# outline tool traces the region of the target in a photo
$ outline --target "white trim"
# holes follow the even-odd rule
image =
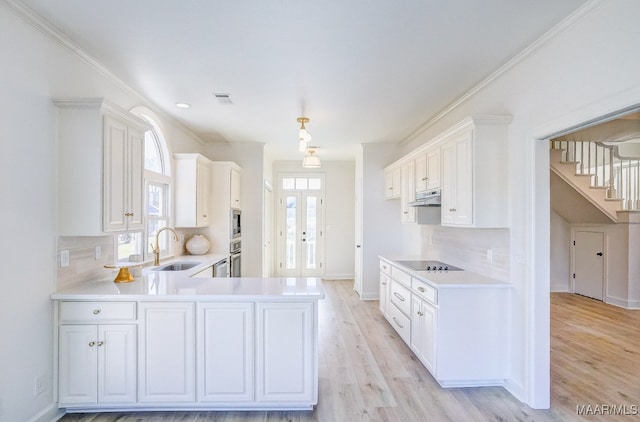
[[[605,303],[613,305],[627,309],[634,310],[640,309],[640,300],[630,300],[613,296],[605,296]]]
[[[567,17],[505,63],[495,71],[446,107],[429,120],[407,135],[398,145],[404,145],[417,138],[421,133],[425,131],[484,88],[489,85],[515,66],[560,34],[566,31],[579,22],[593,11],[601,6],[607,0],[591,0],[580,7]]]
[[[64,409],[59,409],[56,403],[51,403],[40,411],[35,415],[28,420],[28,422],[53,422],[57,421],[63,417],[66,413]]]

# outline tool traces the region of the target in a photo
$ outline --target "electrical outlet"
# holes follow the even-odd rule
[[[44,393],[46,388],[46,375],[41,375],[37,377],[36,377],[34,381],[34,396],[38,396]]]
[[[61,268],[68,267],[69,265],[69,250],[62,250],[60,253],[60,264]]]
[[[493,259],[493,253],[492,249],[487,249],[486,254],[486,259],[488,263],[492,263]]]
[[[99,260],[101,257],[101,246],[99,245],[97,246],[95,246],[95,260]]]

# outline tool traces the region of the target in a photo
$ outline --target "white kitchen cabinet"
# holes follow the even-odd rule
[[[253,401],[254,371],[254,320],[253,303],[217,303],[198,303],[197,336],[197,386],[199,402],[215,402],[226,403],[249,402]]]
[[[317,385],[317,341],[314,333],[317,327],[315,304],[311,302],[302,303],[256,303],[256,336],[257,340],[256,357],[256,401],[265,405],[307,402],[310,406],[317,403],[318,396]]]
[[[117,232],[143,229],[143,203],[144,131],[151,129],[146,122],[130,113],[101,99],[55,99],[54,103],[57,110],[57,130],[58,234],[68,236],[100,236],[107,232]]]
[[[409,205],[411,202],[415,201],[415,173],[414,175],[415,168],[414,161],[410,160],[401,167],[401,222],[406,223],[415,223],[416,219],[416,208]]]
[[[470,117],[446,133],[442,142],[442,184],[442,225],[473,227],[508,227],[508,216],[507,195],[508,191],[507,168],[507,126],[512,118],[503,116]]]
[[[473,224],[473,187],[472,168],[474,164],[471,156],[472,146],[472,132],[467,132],[450,141],[442,147],[442,225],[458,225],[469,226]]]
[[[176,192],[175,195],[176,199],[175,204],[176,213],[175,222],[176,227],[205,227],[210,225],[211,189],[212,180],[211,171],[211,161],[200,154],[174,154]]]
[[[436,327],[437,309],[430,303],[416,294],[412,295],[411,314],[411,336],[410,347],[425,366],[431,372],[435,372],[435,357]]]
[[[210,226],[208,230],[208,236],[211,243],[211,252],[216,253],[228,253],[231,238],[232,218],[231,213],[232,209],[240,209],[241,205],[241,175],[242,169],[236,164],[232,162],[223,162],[213,161],[211,166],[212,172],[211,199],[211,214]]]
[[[451,283],[452,278],[444,285],[434,285],[422,279],[431,277],[428,273],[419,275],[393,264],[385,259],[380,259],[380,265],[389,266],[392,283],[389,308],[385,318],[439,383],[445,387],[502,385],[507,376],[508,322],[508,284],[497,282],[491,284],[487,279],[474,275],[465,278],[471,281],[466,283],[459,282]],[[447,273],[438,273],[437,277],[457,277],[455,270]],[[482,278],[477,283],[473,281],[475,277]]]
[[[419,153],[415,159],[415,192],[419,192],[427,190],[427,183],[428,179],[427,172],[427,160],[426,153]]]
[[[176,403],[195,402],[195,316],[194,303],[188,302],[140,302],[139,307],[139,333],[140,363],[138,370],[138,399],[140,403]]]
[[[427,169],[426,174],[426,190],[437,189],[441,187],[441,151],[440,147],[436,147],[427,151],[426,156],[426,165]]]
[[[401,193],[401,168],[394,168],[385,170],[385,199],[392,199],[399,198]]]
[[[90,405],[126,405],[136,402],[136,336],[137,328],[134,323],[124,324],[106,323],[112,321],[122,321],[135,322],[135,304],[129,302],[115,305],[110,303],[80,302],[62,302],[59,307],[60,324],[58,333],[59,389],[59,407],[72,407]]]
[[[391,279],[391,268],[390,264],[385,261],[381,260],[379,266],[380,266],[379,283],[379,307],[383,315],[387,317],[388,313],[390,297]]]

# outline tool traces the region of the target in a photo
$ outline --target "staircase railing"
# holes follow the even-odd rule
[[[623,157],[619,155],[618,146],[589,141],[573,141],[559,140],[551,142],[551,149],[562,150],[562,162],[575,163],[577,175],[591,175],[591,187],[606,189],[606,199],[621,200],[621,210],[640,210],[640,157]]]

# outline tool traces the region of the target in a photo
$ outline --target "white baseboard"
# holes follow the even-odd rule
[[[322,278],[322,279],[329,280],[354,280],[354,278],[353,274],[325,274]]]
[[[52,403],[43,409],[31,418],[28,422],[53,422],[57,421],[64,416],[66,412],[62,409],[58,408],[56,403]]]
[[[526,403],[525,399],[526,397],[525,393],[525,389],[523,385],[514,381],[513,379],[507,379],[504,384],[504,388],[517,399],[522,402]]]
[[[565,284],[551,284],[550,287],[550,292],[561,292],[566,293],[570,292],[569,289],[569,287]]]
[[[367,301],[372,300],[379,300],[379,294],[377,293],[363,293],[365,294],[360,294],[360,299],[363,300]]]
[[[635,310],[636,309],[640,309],[640,300],[627,300],[627,299],[610,296],[606,296],[605,303],[613,305],[627,309]]]

